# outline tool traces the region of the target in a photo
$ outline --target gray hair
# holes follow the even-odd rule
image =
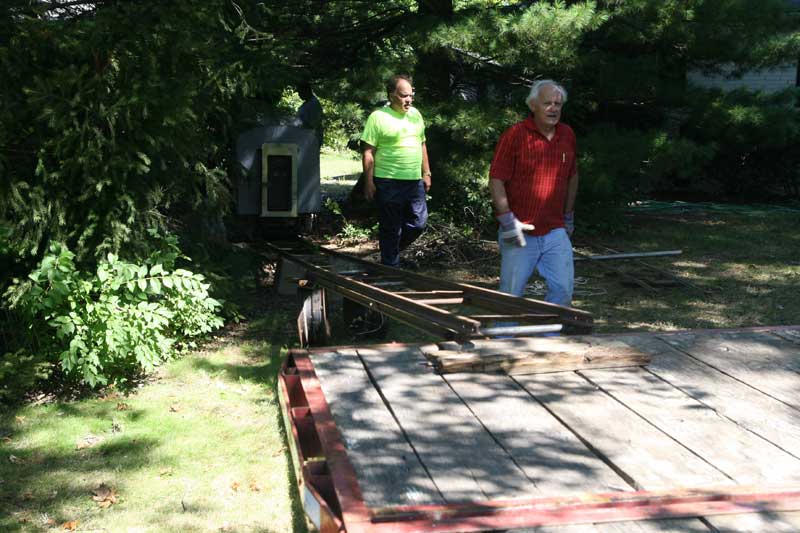
[[[538,101],[539,94],[542,88],[546,86],[552,86],[562,95],[562,103],[566,103],[567,101],[568,94],[565,88],[561,85],[554,81],[549,79],[539,80],[533,83],[528,96],[525,101],[527,106],[530,107],[531,101],[536,100]]]

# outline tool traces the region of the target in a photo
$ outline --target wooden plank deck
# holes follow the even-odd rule
[[[430,505],[582,495],[587,493],[679,490],[690,488],[800,488],[800,328],[789,327],[731,331],[703,331],[613,336],[614,340],[651,356],[649,365],[510,376],[502,373],[469,373],[437,374],[422,352],[432,347],[383,345],[311,352],[311,359],[369,509],[384,510],[400,505]],[[738,515],[712,515],[689,518],[549,526],[515,532],[542,531],[553,533],[621,532],[800,531],[800,510]]]

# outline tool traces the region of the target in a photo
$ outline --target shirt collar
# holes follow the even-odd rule
[[[547,138],[539,129],[535,122],[534,118],[533,113],[529,113],[529,114],[523,122],[523,126],[528,130],[538,135],[547,140]],[[560,122],[555,127],[553,139],[558,135],[561,129],[562,125]]]

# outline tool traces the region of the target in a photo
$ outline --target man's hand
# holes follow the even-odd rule
[[[564,223],[565,229],[569,236],[571,237],[574,231],[574,210],[564,214]]]
[[[367,201],[372,201],[375,196],[376,191],[376,187],[372,179],[365,179],[364,188],[364,195]]]
[[[513,212],[512,211],[495,216],[501,226],[500,238],[505,242],[522,247],[526,246],[524,231],[529,231],[534,229],[534,225],[522,223],[517,219]]]
[[[430,190],[431,186],[431,174],[429,173],[425,173],[427,174],[423,174],[422,180],[423,180],[426,194]]]
[[[361,141],[362,151],[362,163],[364,186],[364,195],[367,201],[372,201],[376,193],[376,187],[374,183],[374,179],[375,158],[376,148],[368,143]]]

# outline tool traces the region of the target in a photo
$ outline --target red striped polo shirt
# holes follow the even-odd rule
[[[490,178],[504,181],[510,208],[521,222],[533,224],[536,228],[529,233],[539,236],[547,233],[553,229],[564,226],[563,213],[566,198],[568,179],[577,173],[576,159],[577,155],[575,134],[569,126],[558,122],[553,137],[550,141],[539,131],[531,114],[526,119],[512,126],[503,133],[498,142],[489,172]]]

